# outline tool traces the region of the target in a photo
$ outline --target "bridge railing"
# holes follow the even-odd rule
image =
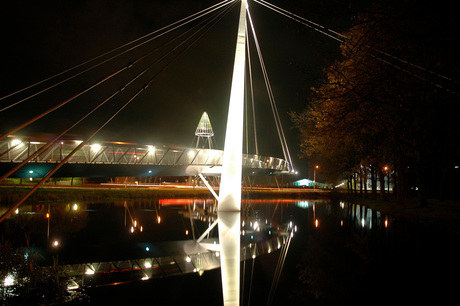
[[[221,166],[223,157],[223,151],[221,150],[179,147],[181,146],[163,146],[141,145],[132,143],[120,142],[104,142],[102,143],[92,143],[84,146],[73,154],[67,163],[102,164],[131,164],[154,165],[181,166],[185,165],[190,166]],[[47,141],[14,138],[16,139],[8,139],[0,142],[0,162],[20,163],[31,156],[35,156],[29,162],[42,163],[56,163],[61,161],[69,155],[81,142],[74,140],[61,140],[53,144],[46,150],[39,151],[47,145]],[[243,167],[257,169],[268,169],[280,171],[290,171],[291,167],[289,163],[282,159],[252,154],[243,154]]]

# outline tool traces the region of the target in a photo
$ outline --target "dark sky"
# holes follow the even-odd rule
[[[219,2],[209,0],[127,1],[100,0],[96,1],[3,1],[0,5],[3,60],[0,93],[1,97],[86,61],[135,39]],[[95,139],[153,144],[163,143],[190,146],[192,142],[197,124],[204,110],[208,113],[214,129],[217,148],[223,147],[239,10],[237,6],[190,49],[154,79],[153,83],[101,132]],[[304,106],[305,93],[332,55],[337,52],[338,44],[325,36],[309,30],[286,18],[250,1],[251,11],[268,74],[290,150],[297,168],[304,168],[305,161],[298,161],[296,156],[299,151],[297,135],[287,114],[291,110],[300,111]],[[125,56],[16,106],[0,113],[0,133],[4,133],[50,106],[62,101],[125,65],[134,59]],[[55,134],[90,109],[126,80],[127,76],[114,79],[114,85],[99,88],[83,96],[17,133],[24,135],[43,133]],[[254,77],[259,154],[283,157],[265,87],[258,67],[253,66]],[[349,21],[350,15],[343,16],[343,8],[334,1],[306,1],[300,5],[296,0],[276,1],[276,5],[313,20],[338,29]],[[70,133],[80,137],[100,124],[116,107],[111,106],[103,109]],[[22,93],[14,98],[0,101],[1,108],[28,95]],[[117,100],[121,103],[131,96],[128,92]],[[141,82],[132,87],[139,88]]]

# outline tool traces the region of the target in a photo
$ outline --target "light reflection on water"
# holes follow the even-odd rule
[[[200,237],[217,219],[216,201],[208,198],[163,199],[121,201],[110,203],[73,202],[67,203],[42,203],[34,205],[23,206],[11,217],[7,221],[28,236],[31,243],[42,255],[44,259],[40,264],[51,265],[53,256],[58,256],[61,267],[68,275],[72,275],[69,288],[74,289],[87,285],[105,282],[116,283],[134,279],[141,280],[194,272],[202,273],[206,270],[219,267],[219,251],[211,246],[218,243],[217,227],[208,231],[204,237]],[[242,259],[247,259],[279,250],[291,235],[299,230],[315,230],[333,222],[334,226],[354,228],[358,230],[369,230],[388,227],[389,220],[378,212],[360,206],[342,202],[337,205],[325,200],[257,199],[242,201],[241,231]],[[201,246],[194,243],[199,237],[204,239]],[[9,233],[17,238],[21,235]],[[7,280],[11,283],[11,274]]]

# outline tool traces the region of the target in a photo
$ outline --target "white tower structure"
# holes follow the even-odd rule
[[[229,107],[227,122],[222,169],[218,206],[218,214],[219,238],[221,249],[221,270],[224,304],[226,306],[239,305],[240,291],[240,227],[241,193],[242,160],[243,136],[244,92],[245,54],[246,44],[246,10],[247,0],[242,0],[241,4],[234,65]]]
[[[203,145],[203,146],[207,145],[209,149],[213,149],[212,136],[213,138],[214,134],[210,120],[208,115],[205,111],[202,115],[196,130],[195,135],[197,137],[196,147],[197,149],[200,145],[200,141]]]

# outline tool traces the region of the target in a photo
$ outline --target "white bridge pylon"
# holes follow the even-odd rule
[[[244,108],[244,87],[245,65],[246,35],[246,18],[247,0],[242,0],[241,3],[235,56],[228,114],[222,168],[221,182],[218,205],[218,212],[219,240],[221,248],[221,268],[223,299],[224,305],[239,305],[240,295],[240,250],[241,196],[242,166],[243,136]]]

